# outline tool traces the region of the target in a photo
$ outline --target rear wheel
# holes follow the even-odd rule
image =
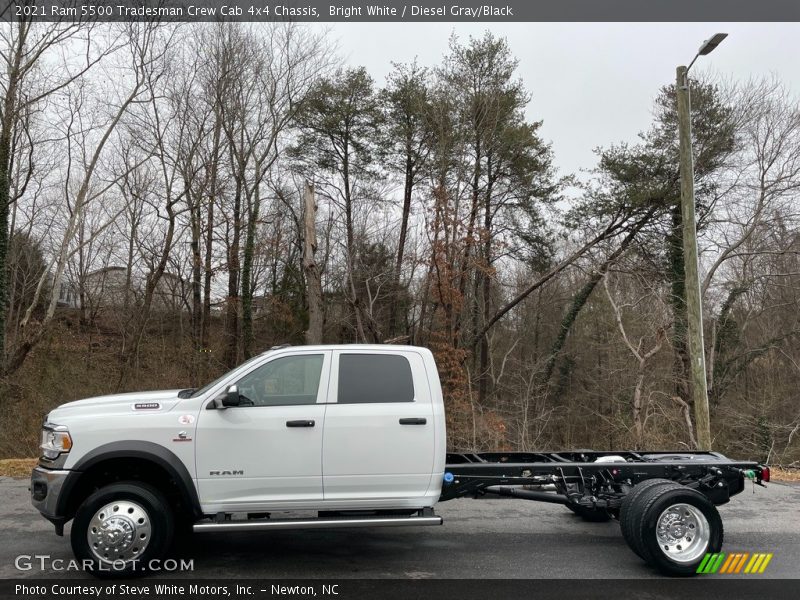
[[[86,564],[90,572],[99,577],[127,577],[145,572],[153,559],[161,559],[173,539],[174,519],[171,508],[161,492],[149,485],[137,481],[109,485],[100,489],[88,497],[78,509],[71,530],[71,543],[75,556]]]
[[[636,485],[631,490],[623,499],[621,504],[619,517],[621,532],[626,542],[637,555],[644,558],[641,550],[637,548],[634,532],[635,528],[634,524],[637,520],[636,512],[640,505],[638,501],[645,493],[657,488],[673,486],[682,487],[670,479],[655,478],[646,480]]]
[[[722,546],[724,532],[721,518],[715,506],[701,493],[696,490],[679,486],[656,486],[639,498],[633,512],[636,517],[633,533],[636,545],[644,559],[664,574],[675,576],[686,576],[693,575],[706,554],[719,552]]]

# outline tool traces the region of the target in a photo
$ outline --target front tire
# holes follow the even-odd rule
[[[87,566],[87,570],[97,577],[128,577],[145,574],[152,560],[162,558],[172,542],[174,530],[174,518],[172,509],[162,493],[152,486],[139,482],[125,482],[108,485],[94,492],[79,507],[72,525],[70,537],[74,556]]]

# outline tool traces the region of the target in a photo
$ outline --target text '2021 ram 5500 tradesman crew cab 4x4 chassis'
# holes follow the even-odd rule
[[[716,507],[743,490],[746,476],[758,483],[769,480],[769,468],[754,463],[731,461],[716,452],[528,452],[447,454],[443,398],[433,354],[416,346],[280,346],[248,361],[201,389],[122,394],[71,402],[52,411],[44,421],[40,464],[32,472],[32,504],[63,534],[64,523],[72,519],[71,542],[75,556],[93,572],[123,575],[142,569],[167,551],[174,533],[330,527],[437,525],[443,521],[433,511],[435,502],[492,494],[561,504],[590,521],[618,517],[625,540],[639,556],[669,575],[693,574],[706,553],[721,550],[723,527]],[[312,512],[313,519],[281,515],[294,511]]]

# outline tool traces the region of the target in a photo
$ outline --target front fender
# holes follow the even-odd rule
[[[191,508],[194,518],[202,515],[196,486],[185,464],[170,450],[156,443],[138,440],[123,440],[101,445],[86,454],[76,462],[63,483],[56,505],[56,516],[67,519],[71,519],[74,506],[71,499],[85,473],[94,467],[108,460],[121,459],[138,459],[152,463],[163,469],[176,484],[183,504]]]

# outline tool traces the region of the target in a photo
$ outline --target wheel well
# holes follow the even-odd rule
[[[194,507],[187,504],[187,495],[182,483],[165,468],[155,461],[137,457],[116,457],[99,461],[83,472],[70,491],[66,511],[66,518],[72,518],[83,501],[97,490],[109,484],[126,481],[137,481],[150,484],[162,492],[172,508],[176,516],[192,515],[196,512]]]

